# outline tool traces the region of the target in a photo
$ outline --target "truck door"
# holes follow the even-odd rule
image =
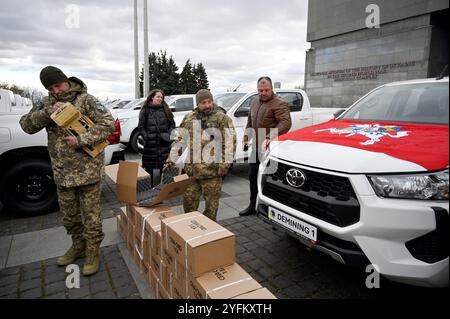
[[[244,137],[245,130],[247,123],[250,110],[251,101],[257,96],[257,94],[253,94],[243,101],[240,106],[236,109],[234,113],[231,117],[233,121],[233,124],[236,130],[237,145],[236,152],[236,159],[243,159],[248,157],[249,151],[245,152],[243,150],[243,146],[242,142]]]
[[[301,94],[297,92],[280,92],[276,94],[280,97],[287,102],[291,113],[292,126],[290,131],[292,131],[308,126],[312,125],[312,116],[311,112],[309,108],[303,108],[304,104],[304,100]]]

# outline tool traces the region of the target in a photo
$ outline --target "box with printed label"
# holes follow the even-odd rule
[[[146,220],[145,226],[150,235],[149,241],[151,253],[153,256],[157,256],[162,257],[161,254],[161,221],[165,219],[170,217],[177,216],[173,211],[169,210],[165,211],[162,211],[155,214],[150,215]]]
[[[266,288],[260,288],[262,289],[255,290],[251,292],[245,293],[235,297],[232,298],[234,299],[253,299],[257,300],[264,299],[278,299]]]
[[[230,266],[218,268],[201,276],[196,278],[192,276],[189,277],[188,294],[188,298],[193,299],[229,299],[242,294],[262,288],[262,286],[247,273],[242,267],[235,263]]]
[[[132,208],[134,212],[134,221],[136,237],[138,237],[138,238],[142,235],[142,231],[146,228],[146,220],[152,215],[162,213],[169,213],[173,211],[167,206],[162,204],[161,204],[150,207],[140,207],[132,206]]]
[[[195,277],[220,267],[230,265],[235,262],[235,235],[231,232],[202,214],[198,212],[186,213],[188,214],[179,215],[162,220],[162,240],[165,249],[177,260]]]

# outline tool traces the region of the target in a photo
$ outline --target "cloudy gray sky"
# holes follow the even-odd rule
[[[149,0],[149,52],[167,50],[181,70],[188,58],[194,63],[202,62],[206,69],[212,91],[216,94],[241,85],[240,91],[254,90],[257,77],[267,75],[282,83],[282,87],[289,88],[303,84],[305,52],[310,45],[306,41],[307,0],[262,1],[258,0]],[[7,1],[0,0],[0,82],[42,89],[39,79],[39,71],[46,65],[57,65],[69,76],[74,75],[85,81],[91,93],[101,98],[133,97],[134,90],[133,0],[88,1],[26,0]],[[139,35],[140,65],[143,65],[143,37],[141,31]],[[142,26],[142,0],[138,0],[140,25]],[[79,22],[77,26],[76,9],[80,12]]]

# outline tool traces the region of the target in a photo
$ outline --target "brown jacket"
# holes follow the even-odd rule
[[[292,125],[289,107],[287,103],[275,94],[268,102],[262,102],[257,96],[251,103],[247,124],[246,128],[253,128],[256,132],[256,141],[258,141],[258,129],[265,128],[265,137],[269,139],[273,139],[289,131]],[[278,128],[278,134],[270,133],[270,128]],[[259,148],[259,143],[255,143]],[[243,137],[247,140],[247,136]]]

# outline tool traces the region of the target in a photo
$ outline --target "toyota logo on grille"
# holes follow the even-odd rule
[[[296,188],[300,188],[305,184],[306,180],[306,176],[301,170],[297,169],[291,169],[287,172],[286,177],[286,179],[289,185]]]

